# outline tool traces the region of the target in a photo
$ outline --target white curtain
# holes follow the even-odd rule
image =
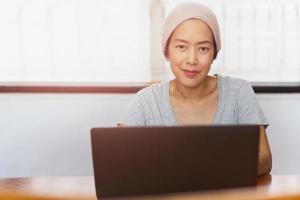
[[[263,82],[300,82],[300,0],[191,0],[194,2],[200,2],[211,8],[216,14],[220,23],[222,39],[222,50],[212,68],[213,73],[218,73],[243,78],[250,81]],[[163,3],[167,14],[174,6],[188,0],[164,0]]]
[[[174,6],[187,0],[30,0],[0,0],[0,83],[9,82],[98,83],[120,83],[161,81],[172,77],[168,65],[163,56],[161,46],[161,31],[164,18]],[[211,72],[243,78],[250,81],[265,82],[300,82],[300,0],[188,0],[207,4],[216,14],[220,23],[222,38],[222,49],[214,63]]]
[[[149,10],[150,0],[43,0],[0,0],[0,82],[97,82],[145,82],[150,81],[149,52],[150,19]]]

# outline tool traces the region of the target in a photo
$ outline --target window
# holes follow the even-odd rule
[[[173,7],[186,0],[68,0],[32,0],[28,1],[10,0],[0,0],[0,81],[24,83],[30,82],[67,83],[130,83],[160,81],[172,77],[168,65],[163,56],[161,46],[161,32],[164,18]],[[300,76],[300,26],[300,1],[295,0],[194,0],[192,1],[207,4],[216,14],[219,20],[222,37],[222,49],[214,63],[211,72],[243,78],[255,82],[300,82]]]
[[[211,8],[216,14],[220,24],[222,45],[223,45],[220,53],[212,68],[213,73],[218,73],[243,78],[255,82],[300,82],[300,58],[299,54],[300,50],[300,1],[296,0],[207,0],[194,0],[194,2],[200,2]],[[179,3],[186,2],[185,0],[162,0],[166,14],[175,6]]]
[[[0,0],[0,78],[1,82],[100,82],[146,82],[150,80],[149,65],[149,38],[150,20],[149,9],[150,1],[144,0],[64,0],[32,0],[28,1],[10,0]]]

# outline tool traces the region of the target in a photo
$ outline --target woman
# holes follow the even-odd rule
[[[143,126],[164,125],[168,126],[181,125],[228,124],[256,124],[261,125],[259,152],[259,160],[258,175],[268,174],[271,169],[271,154],[264,127],[269,126],[260,107],[257,102],[254,92],[250,84],[244,80],[216,75],[217,76],[208,76],[211,65],[221,48],[221,42],[218,22],[216,17],[210,9],[200,4],[192,3],[185,3],[179,5],[171,11],[165,21],[162,38],[163,48],[165,57],[169,62],[175,79],[150,86],[138,92],[134,97],[123,119],[121,124],[132,126]]]

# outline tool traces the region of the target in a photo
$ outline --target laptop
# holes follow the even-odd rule
[[[98,198],[145,195],[156,195],[161,194],[187,192],[237,187],[256,186],[258,158],[259,130],[259,126],[251,125],[243,125],[235,126],[219,125],[213,126],[137,127],[92,128],[91,132],[92,152],[96,193]]]

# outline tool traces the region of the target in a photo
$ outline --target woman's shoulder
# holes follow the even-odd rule
[[[154,83],[144,88],[137,92],[138,95],[145,96],[156,94],[160,94],[166,89],[167,89],[169,82],[170,81],[163,81],[165,82],[155,83]]]
[[[219,83],[221,87],[221,89],[227,91],[227,92],[230,91],[234,93],[238,92],[244,88],[248,88],[252,86],[251,85],[247,80],[239,78],[228,76],[222,76],[218,75],[219,79]]]
[[[223,85],[232,85],[241,86],[245,85],[250,84],[247,80],[235,77],[230,76],[226,76],[218,75],[219,79]]]
[[[164,82],[156,83],[152,84],[138,91],[135,95],[135,99],[143,99],[145,101],[151,101],[151,100],[159,98],[163,96],[164,92],[168,90],[169,85],[169,81],[162,81]]]

